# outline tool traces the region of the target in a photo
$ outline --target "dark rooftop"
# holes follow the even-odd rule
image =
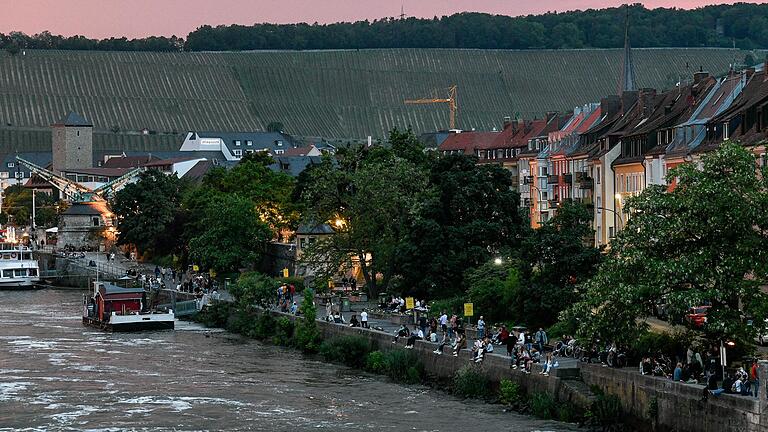
[[[55,122],[54,126],[77,127],[93,127],[92,123],[88,121],[82,116],[72,111],[69,112],[69,113],[56,123]]]

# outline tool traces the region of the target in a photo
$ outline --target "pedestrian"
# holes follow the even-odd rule
[[[485,324],[484,317],[481,315],[478,320],[477,325],[477,338],[478,340],[482,340],[485,336]]]
[[[289,289],[289,295],[290,301],[293,301],[296,291],[295,285],[294,284],[290,284]]]
[[[357,316],[353,314],[350,319],[350,327],[359,327],[360,325],[359,320],[358,322]]]
[[[438,355],[442,355],[442,351],[444,346],[449,343],[449,339],[447,333],[448,332],[443,332],[442,340],[440,342],[438,346],[433,352],[433,353]]]
[[[156,279],[157,278],[161,277],[160,276],[160,272],[161,274],[160,268],[157,266],[156,266],[154,271]]]
[[[397,343],[400,337],[406,337],[410,336],[410,332],[408,328],[405,325],[401,324],[397,331],[395,333],[392,343],[395,344]]]
[[[174,269],[171,270],[172,280],[175,281],[176,279],[176,270]]]
[[[538,351],[543,352],[544,348],[548,343],[548,337],[546,333],[543,329],[544,328],[539,328],[539,329],[535,335],[535,340],[537,347]]]
[[[448,329],[447,328],[448,317],[445,311],[443,311],[439,319],[440,326],[443,333],[447,333]]]
[[[368,316],[367,309],[363,309],[363,310],[361,313],[361,326],[366,329],[369,328],[368,320]]]
[[[422,340],[424,339],[424,335],[423,331],[417,326],[415,324],[414,327],[413,331],[407,340],[405,348],[408,349],[413,349],[416,340]]]
[[[755,358],[750,369],[750,378],[752,382],[753,393],[756,398],[759,398],[759,382],[758,367],[759,369],[757,358]]]

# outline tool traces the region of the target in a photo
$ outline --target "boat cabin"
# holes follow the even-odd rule
[[[95,311],[96,318],[100,321],[109,321],[110,315],[114,312],[118,315],[126,315],[137,314],[145,311],[147,303],[146,292],[141,288],[124,288],[110,283],[100,282],[96,282],[94,297],[90,300],[95,303]],[[89,305],[89,308],[94,305]]]

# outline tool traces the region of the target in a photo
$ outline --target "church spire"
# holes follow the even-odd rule
[[[632,54],[629,35],[629,5],[625,5],[626,12],[625,23],[624,53],[623,60],[623,66],[621,80],[621,91],[632,91],[636,90],[636,77],[634,65],[632,58]]]

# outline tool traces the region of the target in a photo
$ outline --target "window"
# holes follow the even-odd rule
[[[301,238],[300,241],[300,248],[302,249],[306,248],[306,238]]]
[[[236,149],[233,152],[234,156],[239,157],[243,156],[242,155],[242,150]]]
[[[597,199],[597,206],[596,210],[598,215],[601,214],[602,208],[602,202],[601,197],[598,196]]]
[[[0,172],[0,178],[3,179],[8,179],[9,177],[9,172],[5,171],[4,172]]]
[[[601,180],[601,172],[600,167],[597,167],[596,170],[596,176],[595,180],[597,184],[600,184]]]
[[[728,123],[724,123],[723,126],[723,140],[728,140],[729,138],[729,125]]]
[[[283,142],[282,140],[278,140],[277,139],[276,144],[278,147],[282,147],[283,146]]]
[[[100,218],[98,217],[93,217],[92,220],[92,224],[95,228],[96,227],[100,226]]]
[[[283,150],[277,149],[279,150],[275,150],[275,154],[277,155],[284,154],[285,151]]]
[[[33,276],[33,277],[38,275],[37,273],[37,269],[33,268],[30,268],[28,271],[29,276]]]
[[[14,276],[17,277],[25,277],[27,276],[27,272],[26,269],[14,269]]]
[[[13,168],[15,167],[15,163],[13,162],[8,162],[7,165],[8,168]]]
[[[609,227],[609,238],[613,238],[614,236],[614,227]]]
[[[241,141],[239,140],[235,140],[235,146],[241,146]]]
[[[541,200],[543,201],[547,201],[548,199],[548,191],[542,191],[541,194]]]
[[[77,137],[81,136],[80,135],[80,131],[77,131],[76,134]]]
[[[13,270],[12,270],[8,269],[10,270],[3,270],[2,273],[3,278],[12,278],[13,276]]]
[[[548,175],[548,167],[544,166],[542,167],[540,167],[540,176],[542,176],[543,177]]]
[[[251,140],[247,140],[246,143],[247,146],[251,146],[253,145],[253,141]]]

